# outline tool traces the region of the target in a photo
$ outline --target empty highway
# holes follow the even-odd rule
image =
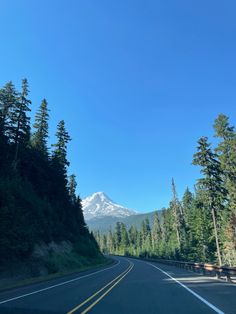
[[[197,274],[170,266],[162,265],[155,263],[121,257],[114,257],[116,263],[105,268],[96,269],[47,282],[7,291],[0,293],[0,313],[5,314],[13,313],[20,314],[54,314],[90,313],[99,314],[116,314],[120,313],[135,314],[153,313],[157,314],[161,313],[166,314],[172,313],[191,314],[204,313],[202,314],[219,313],[227,313],[231,314],[236,313],[236,285],[218,281],[214,278],[204,277]]]

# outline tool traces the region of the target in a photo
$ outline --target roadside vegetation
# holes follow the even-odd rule
[[[182,199],[178,198],[174,181],[172,179],[172,189],[173,195],[168,208],[156,213],[152,227],[150,225],[149,220],[145,218],[139,230],[132,225],[128,230],[124,223],[118,222],[114,232],[110,231],[105,234],[97,232],[94,233],[102,251],[115,254],[138,256],[144,256],[200,262],[211,262],[220,265],[224,264],[232,266],[236,266],[236,133],[234,127],[229,124],[229,118],[221,113],[214,122],[214,134],[217,143],[214,148],[209,142],[207,137],[201,137],[198,142],[197,150],[193,157],[193,165],[200,166],[202,176],[195,185],[193,193],[187,188]]]
[[[88,230],[84,220],[80,197],[76,195],[76,180],[75,175],[68,175],[67,145],[71,139],[67,131],[63,120],[58,123],[56,133],[56,141],[49,149],[48,140],[49,116],[48,102],[44,98],[36,114],[33,125],[30,120],[29,113],[31,109],[31,101],[29,97],[28,82],[24,78],[20,92],[17,90],[12,82],[8,82],[0,91],[0,276],[2,280],[6,277],[16,276],[20,273],[23,277],[27,277],[51,274],[103,263],[105,259],[101,253],[93,236]]]

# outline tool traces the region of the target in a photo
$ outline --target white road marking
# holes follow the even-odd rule
[[[221,314],[225,314],[224,312],[219,309],[202,297],[192,290],[176,279],[174,278],[169,274],[158,267],[150,263],[146,263],[157,269],[176,282],[181,286],[186,289],[186,290],[192,294],[201,301],[215,311],[216,313]]]
[[[0,304],[8,303],[9,302],[19,299],[35,294],[48,290],[52,289],[56,287],[64,285],[72,282],[77,281],[83,278],[89,277],[101,272],[103,272],[107,270],[111,269],[118,266],[120,264],[120,260],[119,259],[118,263],[110,267],[94,272],[93,273],[78,277],[77,277],[73,279],[62,282],[58,284],[53,285],[42,289],[38,290],[25,294],[15,297],[1,301],[0,300]]]

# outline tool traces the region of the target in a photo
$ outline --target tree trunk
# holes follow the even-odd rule
[[[214,228],[215,236],[216,245],[217,249],[217,253],[219,264],[220,267],[222,265],[222,261],[221,256],[219,244],[218,235],[216,222],[215,211],[214,207],[212,207],[212,216]]]

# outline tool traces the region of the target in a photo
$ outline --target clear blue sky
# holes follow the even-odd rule
[[[212,125],[216,116],[222,112],[230,116],[231,124],[236,124],[236,1],[145,0],[122,0],[116,1],[106,0],[27,0],[2,0],[0,14],[1,43],[0,54],[0,85],[11,79],[18,87],[22,78],[27,77],[30,84],[33,116],[43,96],[47,98],[51,110],[50,133],[52,142],[58,120],[64,119],[73,140],[69,145],[70,173],[75,173],[79,182],[79,192],[82,197],[97,191],[104,191],[114,200],[130,208],[142,211],[148,211],[168,205],[171,195],[171,177],[175,178],[180,197],[186,186],[193,187],[200,170],[191,165],[192,158],[198,138],[203,135],[213,136]]]

